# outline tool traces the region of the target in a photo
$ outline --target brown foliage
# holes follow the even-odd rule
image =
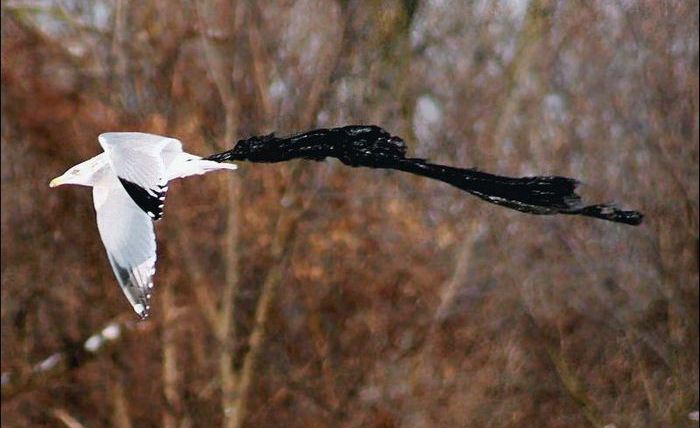
[[[2,5],[2,421],[8,426],[408,426],[685,426],[698,403],[698,8],[691,1],[593,2],[519,2],[313,1],[278,2],[104,2],[92,0],[35,3],[17,0]],[[236,173],[195,177],[172,184],[164,221],[158,223],[159,257],[153,319],[138,324],[110,271],[95,225],[90,192],[83,188],[48,189],[48,180],[99,151],[95,136],[109,130],[135,130],[175,136],[190,152],[205,155],[230,147],[237,138],[275,131],[284,133],[354,123],[374,123],[406,138],[414,155],[508,175],[555,174],[581,178],[592,201],[616,199],[647,214],[638,229],[579,218],[529,216],[488,205],[444,185],[399,173],[347,168],[335,161],[266,165],[242,164]],[[82,344],[110,323],[120,326],[120,335],[92,354]]]

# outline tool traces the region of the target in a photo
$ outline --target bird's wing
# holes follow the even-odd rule
[[[153,276],[155,272],[156,252],[156,243],[153,223],[150,218],[131,198],[118,181],[114,180],[94,186],[93,193],[98,229],[113,270],[123,291],[136,313],[142,318],[147,318],[150,308],[150,299],[153,286]]]
[[[166,171],[167,164],[173,160],[182,150],[182,146],[179,140],[171,138],[150,134],[131,132],[113,132],[101,134],[98,139],[108,158],[111,166],[128,194],[134,201],[150,218],[157,220],[161,218],[167,189],[168,178]]]

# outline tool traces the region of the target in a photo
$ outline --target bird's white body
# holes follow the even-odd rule
[[[99,233],[105,246],[111,266],[127,298],[138,315],[144,319],[149,313],[156,259],[156,244],[153,222],[161,217],[164,204],[168,181],[221,169],[236,170],[236,165],[213,162],[182,151],[180,140],[151,134],[127,132],[103,133],[98,138],[104,152],[71,168],[63,175],[51,181],[50,187],[66,184],[84,185],[93,187],[93,197]]]

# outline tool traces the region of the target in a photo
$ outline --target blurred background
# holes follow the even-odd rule
[[[272,3],[249,1],[8,0],[2,2],[2,423],[8,427],[524,427],[698,427],[698,4],[692,1],[603,1],[289,0]],[[511,176],[556,174],[580,178],[588,202],[615,202],[647,214],[638,228],[584,218],[531,216],[488,204],[444,184],[397,172],[349,168],[334,160],[270,165],[241,164],[239,170],[173,182],[163,220],[157,224],[159,261],[151,320],[139,323],[113,277],[96,227],[90,190],[76,186],[49,190],[48,180],[101,151],[96,136],[105,131],[140,131],[179,137],[188,152],[205,155],[231,148],[237,139],[272,132],[282,134],[348,124],[377,124],[406,139],[410,155]]]

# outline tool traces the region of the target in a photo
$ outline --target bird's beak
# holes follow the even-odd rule
[[[64,176],[60,176],[55,178],[50,181],[49,186],[50,188],[56,187],[62,184],[64,184],[63,177]]]

